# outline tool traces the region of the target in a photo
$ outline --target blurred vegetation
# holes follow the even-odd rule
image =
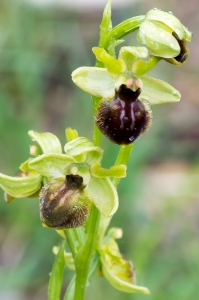
[[[112,221],[113,225],[124,229],[124,237],[119,242],[122,253],[134,262],[139,284],[147,286],[152,292],[148,299],[159,300],[198,300],[199,257],[198,222],[199,171],[198,160],[199,137],[198,66],[198,44],[193,41],[189,61],[180,69],[162,62],[153,75],[166,80],[181,91],[183,99],[180,103],[153,108],[153,124],[150,130],[142,137],[136,143],[128,169],[128,176],[119,185],[120,207]],[[92,138],[92,111],[90,97],[73,85],[70,74],[76,68],[82,65],[93,65],[94,57],[91,53],[91,47],[98,44],[98,30],[101,18],[101,11],[73,11],[67,7],[55,6],[36,7],[21,0],[2,0],[0,4],[0,85],[0,171],[12,176],[18,169],[19,164],[29,158],[29,147],[30,141],[27,135],[27,130],[50,131],[59,136],[60,140],[65,144],[64,129],[69,126],[77,129],[80,135]],[[53,262],[52,246],[60,243],[60,237],[52,230],[42,227],[39,218],[39,207],[37,199],[17,199],[11,204],[6,204],[0,190],[0,299],[19,300],[34,300],[47,299],[48,276]],[[139,294],[129,295],[114,290],[104,278],[96,277],[88,289],[87,299],[142,300],[148,297]],[[181,4],[180,0],[162,2],[162,10],[172,10],[192,31],[196,30],[197,0],[193,0],[190,7]],[[136,4],[113,11],[113,19],[115,24],[133,15],[140,14],[157,5],[158,1],[143,1]],[[119,148],[103,138],[103,146],[105,150],[104,166],[109,166],[114,162]],[[65,274],[66,287],[71,277],[72,272],[67,270]],[[130,35],[128,43],[136,40]]]

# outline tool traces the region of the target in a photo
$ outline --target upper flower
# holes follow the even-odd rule
[[[75,84],[83,90],[96,97],[110,99],[114,97],[116,90],[117,92],[122,84],[123,84],[135,91],[138,81],[141,88],[140,100],[143,101],[147,100],[150,105],[165,103],[170,102],[175,102],[180,100],[180,93],[170,85],[163,81],[146,75],[143,75],[154,66],[160,59],[153,56],[147,61],[142,60],[148,58],[148,50],[144,47],[122,47],[119,53],[118,60],[110,55],[102,48],[94,47],[93,51],[97,59],[103,62],[105,68],[91,67],[81,67],[75,70],[72,74],[72,78]]]
[[[167,60],[169,62],[177,65],[181,65],[188,57],[188,48],[186,42],[191,40],[192,34],[171,12],[167,13],[157,9],[151,9],[146,15],[145,20],[141,23],[137,37],[138,41],[143,44],[146,44],[150,51],[152,55],[160,57]]]

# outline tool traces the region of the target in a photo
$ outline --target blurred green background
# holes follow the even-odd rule
[[[183,1],[179,0],[157,1],[113,1],[113,25],[135,15],[144,14],[147,10],[156,7],[166,11],[172,11],[194,34],[193,41],[190,45],[190,58],[181,68],[161,62],[152,75],[167,81],[182,93],[181,103],[153,107],[153,123],[149,131],[137,141],[128,168],[128,176],[119,184],[120,207],[112,221],[111,225],[123,228],[124,236],[119,242],[121,252],[129,259],[133,261],[137,274],[138,284],[147,286],[151,291],[151,296],[126,294],[114,290],[104,278],[96,276],[87,292],[87,299],[142,300],[198,300],[199,258],[199,112],[199,59],[198,0]],[[49,131],[57,135],[64,145],[65,141],[64,129],[69,126],[78,130],[80,136],[92,137],[92,126],[93,120],[90,96],[78,89],[71,81],[71,72],[76,68],[83,65],[93,66],[94,58],[90,48],[98,44],[99,27],[104,1],[95,3],[82,0],[74,8],[70,4],[75,4],[77,0],[69,1],[49,1],[50,5],[39,5],[23,0],[1,0],[0,6],[0,172],[12,175],[18,170],[18,166],[29,157],[30,140],[26,132],[31,129],[38,131]],[[10,204],[5,203],[2,190],[0,193],[0,300],[47,300],[47,285],[53,261],[52,246],[60,243],[61,239],[54,231],[42,227],[39,218],[39,207],[37,199],[17,199]],[[110,166],[116,158],[118,147],[103,139],[103,146],[105,150],[104,166]],[[73,273],[68,269],[65,273],[65,289]],[[126,44],[130,45],[136,41],[135,34],[128,36]]]

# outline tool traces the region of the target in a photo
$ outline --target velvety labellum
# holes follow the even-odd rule
[[[90,201],[88,193],[85,189],[85,187],[83,184],[83,178],[78,175],[69,174],[71,175],[66,175],[66,178],[59,178],[51,180],[42,190],[40,194],[40,216],[42,221],[45,226],[52,228],[60,229],[69,228],[73,228],[78,227],[84,225],[88,215],[90,206]]]
[[[95,121],[97,125],[101,132],[105,135],[113,142],[120,145],[126,145],[131,143],[135,141],[139,136],[142,133],[148,128],[150,121],[150,112],[138,98],[142,90],[139,88],[135,91],[133,91],[125,85],[123,83],[115,94],[115,96],[110,102],[104,99],[100,102],[97,112]]]

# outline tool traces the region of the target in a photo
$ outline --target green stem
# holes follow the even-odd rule
[[[98,230],[100,217],[100,213],[97,208],[93,205],[91,209],[88,224],[87,236],[86,241],[83,247],[78,253],[76,257],[75,263],[76,269],[76,280],[75,291],[74,300],[83,300],[84,298],[85,291],[87,280],[90,263],[91,258],[93,254],[97,241],[98,234]]]
[[[140,15],[142,16],[133,17],[122,22],[113,28],[106,36],[104,43],[105,44],[100,47],[104,47],[107,51],[113,41],[114,41],[121,38],[130,33],[133,32],[139,28],[140,24],[144,21],[145,17],[144,15]]]

